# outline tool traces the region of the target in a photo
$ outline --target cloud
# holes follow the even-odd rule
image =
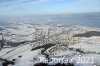
[[[0,0],[0,7],[6,8],[10,8],[19,7],[26,5],[33,5],[33,6],[38,4],[50,1],[52,0],[8,0],[10,1],[6,0],[2,1],[4,0]]]
[[[87,1],[91,1],[89,2],[94,1],[98,1],[99,3],[100,0],[90,0],[92,1],[88,0],[0,0],[0,7],[4,7],[8,8],[11,7],[9,8],[14,7],[12,8],[17,7],[18,7],[26,5],[33,5],[33,6],[38,4],[52,1],[52,2],[55,1],[84,1],[82,2]]]

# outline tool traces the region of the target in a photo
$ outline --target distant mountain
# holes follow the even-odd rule
[[[0,17],[0,22],[6,22],[10,23],[15,22],[24,22],[28,23],[26,22],[31,23],[43,24],[47,23],[45,24],[50,23],[54,23],[69,24],[73,24],[71,25],[77,24],[81,25],[92,26],[99,27],[100,25],[100,13],[98,12],[96,13],[88,13],[74,14],[66,14],[52,15],[36,15],[32,16],[34,15],[27,16],[23,16],[17,17],[19,16],[15,17],[9,17],[11,16],[7,17]]]

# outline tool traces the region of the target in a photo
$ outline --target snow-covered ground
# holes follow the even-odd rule
[[[3,27],[6,29],[1,32],[3,33],[6,40],[14,42],[28,41],[32,41],[33,40],[33,36],[32,36],[35,31],[34,26],[33,26],[30,24],[12,24],[8,26]]]
[[[15,65],[13,66],[33,66],[33,60],[34,62],[33,58],[35,58],[39,56],[40,54],[41,56],[41,52],[42,48],[40,49],[34,50],[36,51],[31,51],[32,47],[32,45],[31,47],[29,43],[28,45],[25,45],[13,48],[13,51],[11,48],[7,49],[2,49],[0,52],[0,57],[4,59],[7,59],[11,61],[14,59],[15,59],[14,63],[15,61]],[[9,52],[9,53],[8,54],[8,52]]]
[[[12,24],[8,26],[3,26],[4,30],[2,31],[0,31],[0,33],[2,33],[4,34],[4,38],[9,41],[16,42],[28,41],[32,41],[35,37],[34,36],[35,31],[36,33],[36,28],[41,29],[43,29],[43,31],[46,35],[43,36],[47,36],[46,38],[48,38],[48,30],[49,29],[51,30],[50,37],[54,37],[49,39],[51,40],[48,41],[51,41],[60,40],[54,43],[59,42],[64,39],[66,43],[63,45],[56,44],[53,46],[47,49],[46,48],[44,53],[48,54],[50,59],[54,59],[58,60],[60,59],[64,59],[68,60],[68,62],[72,63],[76,66],[96,66],[96,65],[100,66],[100,36],[84,37],[73,37],[73,35],[80,34],[90,31],[100,31],[100,28],[95,28],[84,26],[77,25],[75,26],[59,26],[41,25],[24,24]],[[0,58],[2,58],[11,61],[14,59],[15,59],[14,63],[16,64],[12,65],[8,65],[11,66],[34,66],[35,63],[39,63],[41,59],[41,58],[47,59],[45,55],[45,54],[42,53],[42,50],[44,50],[44,48],[37,48],[36,50],[32,50],[32,49],[41,45],[42,45],[42,41],[40,45],[39,42],[35,42],[34,42],[32,43],[28,43],[19,45],[19,46],[8,48],[3,48],[0,52]],[[74,44],[70,44],[72,41],[75,42],[75,43]],[[0,66],[2,66],[2,60],[0,63]],[[51,64],[53,63],[49,62],[47,63]],[[1,38],[2,40],[2,36],[1,34]],[[78,42],[77,42],[74,41],[80,41]],[[39,33],[41,34],[40,36],[43,34]],[[66,40],[70,40],[68,41],[66,41]],[[68,42],[69,44],[67,44]],[[60,37],[57,37],[58,36]],[[56,37],[58,38],[55,38]],[[43,42],[43,39],[42,40]]]

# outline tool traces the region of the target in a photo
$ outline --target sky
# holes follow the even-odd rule
[[[0,16],[16,16],[31,15],[40,15],[55,14],[67,14],[72,13],[70,14],[75,13],[81,13],[100,12],[100,0],[0,0]]]

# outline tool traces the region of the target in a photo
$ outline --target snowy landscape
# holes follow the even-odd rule
[[[0,66],[100,66],[100,0],[0,0]]]
[[[80,25],[72,25],[54,24],[56,25],[50,24],[40,24],[22,23],[13,23],[9,25],[0,26],[0,66],[34,66],[39,63],[46,63],[50,66],[53,66],[58,63],[64,64],[63,63],[67,66],[100,66],[100,28],[84,26]],[[74,65],[67,65],[69,63]],[[41,66],[39,65],[37,65],[37,66]],[[57,65],[60,66],[62,65]],[[64,66],[63,64],[62,66]]]

